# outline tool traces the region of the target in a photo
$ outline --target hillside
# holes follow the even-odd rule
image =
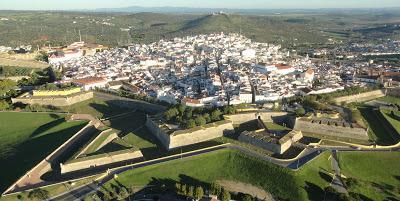
[[[296,13],[256,15],[226,14],[211,15],[207,14],[179,14],[157,13],[137,13],[133,14],[121,13],[70,12],[20,11],[0,11],[0,17],[8,20],[0,20],[0,45],[12,46],[27,45],[54,45],[67,44],[79,40],[79,31],[81,32],[83,41],[99,43],[111,46],[124,45],[128,43],[146,43],[155,41],[165,38],[170,38],[195,34],[215,32],[239,32],[256,41],[279,43],[283,45],[305,43],[326,43],[328,39],[345,40],[372,38],[387,37],[399,38],[399,33],[396,24],[400,23],[400,15],[393,13],[374,13],[374,16],[382,16],[371,22],[371,17],[364,13],[353,14],[349,13],[323,13],[319,12],[306,14]],[[394,26],[390,28],[381,25],[385,23],[390,23]]]

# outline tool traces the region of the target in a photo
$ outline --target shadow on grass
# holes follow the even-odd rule
[[[332,181],[332,177],[326,173],[321,171],[319,171],[319,174],[322,179],[329,183]]]
[[[310,182],[306,182],[305,190],[307,193],[308,199],[312,201],[320,201],[324,200],[324,190],[318,186]]]
[[[30,138],[32,138],[47,131],[48,130],[61,124],[66,122],[65,118],[59,118],[59,119],[52,121],[43,125],[42,125],[35,130],[30,136]],[[52,116],[52,118],[56,118],[56,116]],[[59,117],[58,114],[57,117]],[[57,114],[52,114],[55,115]]]
[[[59,132],[50,133],[27,141],[20,144],[15,147],[16,152],[11,156],[7,158],[0,160],[0,164],[4,164],[0,166],[0,172],[2,172],[0,186],[0,191],[3,191],[7,188],[20,177],[37,164],[58,147],[83,127],[83,123],[82,125],[78,125],[58,131]]]

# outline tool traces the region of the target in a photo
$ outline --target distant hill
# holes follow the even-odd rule
[[[400,22],[400,12],[375,10],[374,12],[362,12],[354,13],[345,11],[338,13],[323,12],[307,13],[268,14],[260,15],[249,14],[245,15],[230,12],[214,14],[210,13],[203,14],[187,13],[169,13],[165,12],[155,13],[150,12],[130,13],[100,12],[67,12],[45,11],[0,11],[0,17],[8,20],[0,20],[0,45],[12,46],[27,45],[64,45],[79,40],[79,30],[83,40],[112,46],[125,45],[129,43],[145,43],[189,35],[219,32],[239,32],[256,41],[276,43],[286,45],[315,43],[324,44],[330,39],[338,41],[388,38],[400,38],[398,29],[390,29],[383,27],[387,23],[394,26]]]

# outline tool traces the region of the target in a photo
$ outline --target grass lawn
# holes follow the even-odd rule
[[[342,174],[347,177],[354,178],[359,181],[355,184],[350,186],[349,190],[352,192],[359,193],[365,196],[371,200],[395,200],[400,198],[400,152],[385,152],[363,153],[357,153],[339,152],[339,161]],[[388,199],[390,198],[397,198],[395,199]]]
[[[333,173],[331,166],[330,160],[327,159],[331,156],[330,152],[325,152],[302,167],[295,173],[296,176],[299,180],[301,185],[301,189],[305,191],[309,200],[315,201],[319,201],[323,200],[324,196],[324,188],[330,185],[331,177],[328,173]]]
[[[8,187],[26,172],[42,160],[64,142],[72,136],[84,126],[87,122],[66,122],[63,115],[39,113],[24,113],[2,112],[0,114],[0,164],[4,164],[0,168],[0,176],[1,180],[0,185],[0,191],[4,191]]]
[[[157,185],[161,186],[163,183],[167,187],[171,187],[178,181],[194,185],[201,185],[207,188],[211,182],[222,179],[237,181],[248,183],[259,187],[269,192],[276,197],[283,198],[287,200],[303,200],[304,195],[298,187],[298,181],[291,170],[252,158],[231,150],[221,150],[215,152],[160,164],[149,166],[128,171],[118,175],[118,179],[107,183],[106,188],[110,190],[114,185],[122,185],[131,188],[148,185]]]
[[[288,128],[278,124],[270,122],[264,122],[267,128],[272,131],[285,131],[292,130]]]
[[[400,98],[392,96],[386,96],[382,97],[375,100],[382,101],[389,103],[396,104],[400,104]]]
[[[106,101],[94,98],[89,100],[77,103],[73,105],[60,108],[65,111],[67,111],[73,113],[86,114],[90,114],[100,119],[101,118],[106,118],[112,116],[117,115],[128,112],[130,111],[125,108],[122,108],[109,103]]]
[[[397,132],[392,132],[390,133],[392,138],[394,141],[395,142],[399,142],[400,140],[400,121],[391,116],[391,111],[387,110],[380,110],[381,113],[386,119],[389,123],[394,129]],[[398,115],[399,113],[397,110],[396,114]]]

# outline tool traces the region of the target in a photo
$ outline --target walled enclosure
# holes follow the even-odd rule
[[[261,111],[259,112],[251,112],[241,113],[233,115],[225,115],[224,118],[231,121],[233,125],[238,125],[249,121],[254,120],[258,118],[258,116],[262,119],[267,122],[286,122],[288,113],[286,112],[265,112]]]
[[[45,105],[50,105],[58,107],[67,106],[69,106],[79,102],[85,101],[90,99],[94,97],[94,96],[93,92],[88,91],[90,92],[81,92],[65,96],[35,96],[29,97],[25,94],[21,95],[21,96],[16,98],[12,98],[12,102],[15,103],[20,103],[34,105],[32,104]]]
[[[160,122],[154,122],[157,120],[152,120],[148,117],[146,121],[146,126],[150,131],[154,135],[155,135],[165,148],[169,150],[180,147],[198,143],[214,139],[222,136],[228,134],[234,133],[234,129],[231,121],[226,120],[213,123],[205,125],[206,126],[191,128],[193,129],[175,131],[169,134],[164,130],[160,126]]]

